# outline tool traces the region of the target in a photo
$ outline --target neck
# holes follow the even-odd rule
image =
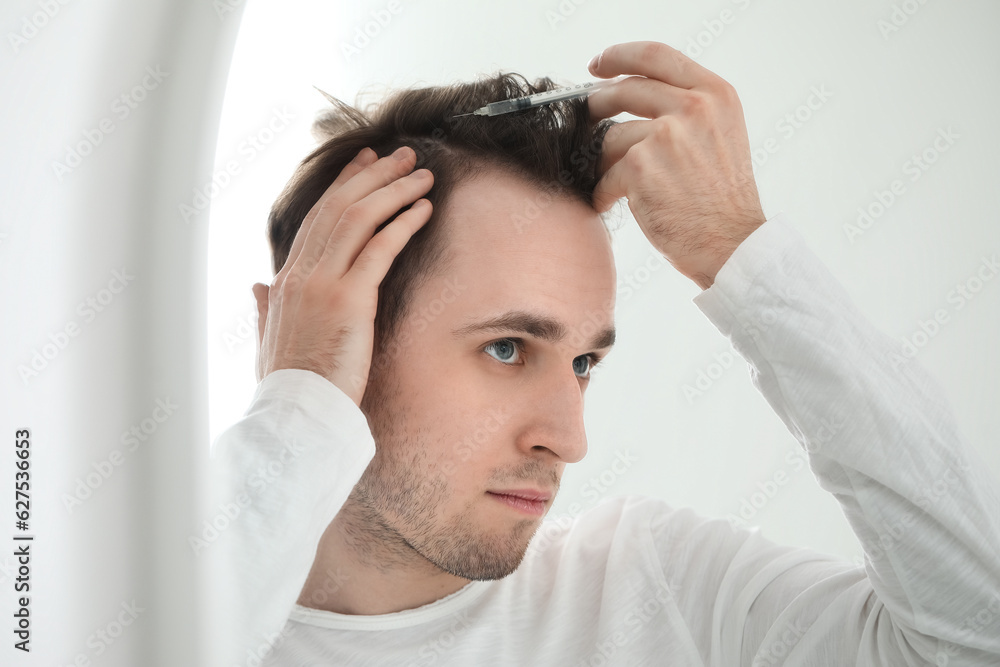
[[[351,615],[370,615],[391,613],[423,606],[458,591],[471,581],[444,571],[416,551],[392,528],[386,525],[382,518],[351,498],[332,521],[321,538],[313,565],[297,602],[304,607]]]

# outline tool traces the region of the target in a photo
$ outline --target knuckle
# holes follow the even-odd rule
[[[420,191],[427,181],[419,177],[415,172],[412,173],[393,181],[384,187],[384,194],[393,200],[408,200],[412,198],[414,194]]]
[[[286,293],[298,290],[302,282],[302,270],[299,266],[295,266],[283,275],[279,274],[274,281],[271,291],[277,295],[282,295]]]
[[[411,151],[404,159],[400,160],[393,157],[392,152],[368,167],[383,180],[383,186],[399,178],[400,176],[413,169],[412,159],[414,154]]]
[[[710,105],[710,100],[708,95],[699,91],[691,90],[683,96],[682,109],[685,114],[692,115],[700,115],[705,113]]]
[[[673,116],[663,116],[652,120],[651,119],[652,127],[651,135],[659,142],[667,143],[671,141],[676,134],[675,121]]]
[[[347,206],[341,215],[341,223],[347,225],[355,225],[360,223],[366,218],[369,211],[368,205],[363,200]]]
[[[362,173],[365,177],[365,181],[372,184],[375,190],[382,187],[395,180],[400,162],[392,158],[391,155],[387,155],[364,168]],[[345,202],[346,205],[352,202]]]
[[[368,242],[363,252],[359,254],[355,261],[355,266],[366,266],[374,259],[378,258],[386,252],[388,247],[387,235],[380,233],[375,235]]]
[[[396,197],[403,194],[407,194],[413,187],[414,179],[410,178],[401,178],[390,182],[385,188],[386,193],[392,197]]]
[[[368,244],[363,252],[361,252],[355,260],[352,268],[352,272],[365,273],[370,265],[377,251],[378,246],[375,242],[379,235],[376,235]],[[351,290],[356,293],[358,290]]]
[[[301,263],[293,268],[292,275],[295,284],[298,284],[314,271],[319,262],[319,257],[313,253],[308,253],[301,256]]]
[[[650,61],[655,62],[664,58],[669,55],[669,47],[662,43],[658,42],[649,42],[642,47],[640,56],[643,61]]]
[[[625,168],[630,171],[641,171],[646,161],[645,151],[642,147],[643,142],[639,142],[628,149],[621,160]]]
[[[345,280],[351,280],[352,287],[350,297],[357,308],[367,304],[365,295],[366,291],[360,286],[367,284],[365,276],[377,265],[385,252],[383,244],[370,242],[364,250],[354,261],[354,265],[351,269],[350,278],[345,276]]]
[[[671,55],[675,66],[681,73],[685,73],[687,69],[694,61],[681,51],[675,49]]]
[[[739,104],[739,97],[735,87],[727,81],[720,78],[718,82],[715,85],[718,97],[728,104]]]
[[[376,189],[390,187],[396,184],[401,178],[405,176],[408,170],[403,164],[397,161],[393,160],[395,164],[390,166],[387,171],[380,174]]]
[[[336,193],[320,204],[316,213],[314,220],[327,218],[333,212],[341,210],[351,202],[344,201],[344,195]]]

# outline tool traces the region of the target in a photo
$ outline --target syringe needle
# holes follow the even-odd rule
[[[549,90],[544,92],[491,103],[470,113],[456,115],[451,117],[453,118],[470,115],[493,116],[527,109],[562,101],[586,96],[602,88],[615,84],[629,77],[621,75],[614,78],[589,82],[582,84]]]

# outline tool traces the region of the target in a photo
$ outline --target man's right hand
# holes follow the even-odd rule
[[[365,390],[372,359],[378,289],[396,256],[415,232],[431,217],[432,204],[421,197],[431,189],[434,178],[427,169],[412,171],[417,157],[412,149],[407,146],[380,160],[372,149],[365,148],[348,164],[309,212],[294,239],[287,261],[269,287],[257,282],[252,288],[258,304],[259,342],[257,364],[257,382],[275,370],[291,368],[310,370],[328,379],[350,397],[359,407]],[[414,204],[373,237],[376,228],[407,204]]]

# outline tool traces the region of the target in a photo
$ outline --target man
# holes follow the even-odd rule
[[[781,215],[765,219],[752,175],[747,135],[738,98],[729,84],[664,44],[637,42],[609,47],[589,67],[595,76],[635,75],[586,102],[594,121],[626,111],[645,119],[597,128],[601,148],[591,184],[584,167],[552,187],[502,159],[506,125],[494,124],[500,159],[476,160],[425,126],[424,97],[382,119],[402,146],[410,135],[432,170],[415,169],[417,153],[405,146],[382,158],[365,148],[330,181],[320,166],[351,144],[352,134],[338,135],[306,160],[291,196],[286,191],[271,217],[277,276],[271,286],[254,285],[260,313],[259,387],[246,417],[218,439],[218,457],[240,480],[281,461],[225,536],[242,590],[242,649],[246,662],[266,653],[264,664],[737,665],[982,665],[1000,662],[1000,503],[993,482],[960,438],[941,392],[917,365],[902,362],[895,343],[872,328]],[[822,486],[836,495],[867,554],[865,569],[808,551],[774,545],[756,534],[639,496],[613,498],[536,539],[565,467],[586,455],[582,402],[591,368],[613,345],[614,262],[601,214],[623,195],[648,240],[675,268],[705,290],[694,301],[752,365],[754,382],[802,445]],[[402,259],[410,238],[435,252]],[[436,240],[416,237],[437,211]],[[416,277],[403,286],[391,279],[400,269]],[[284,217],[302,221],[298,230],[282,227]],[[435,193],[439,177],[450,170],[444,189]]]

